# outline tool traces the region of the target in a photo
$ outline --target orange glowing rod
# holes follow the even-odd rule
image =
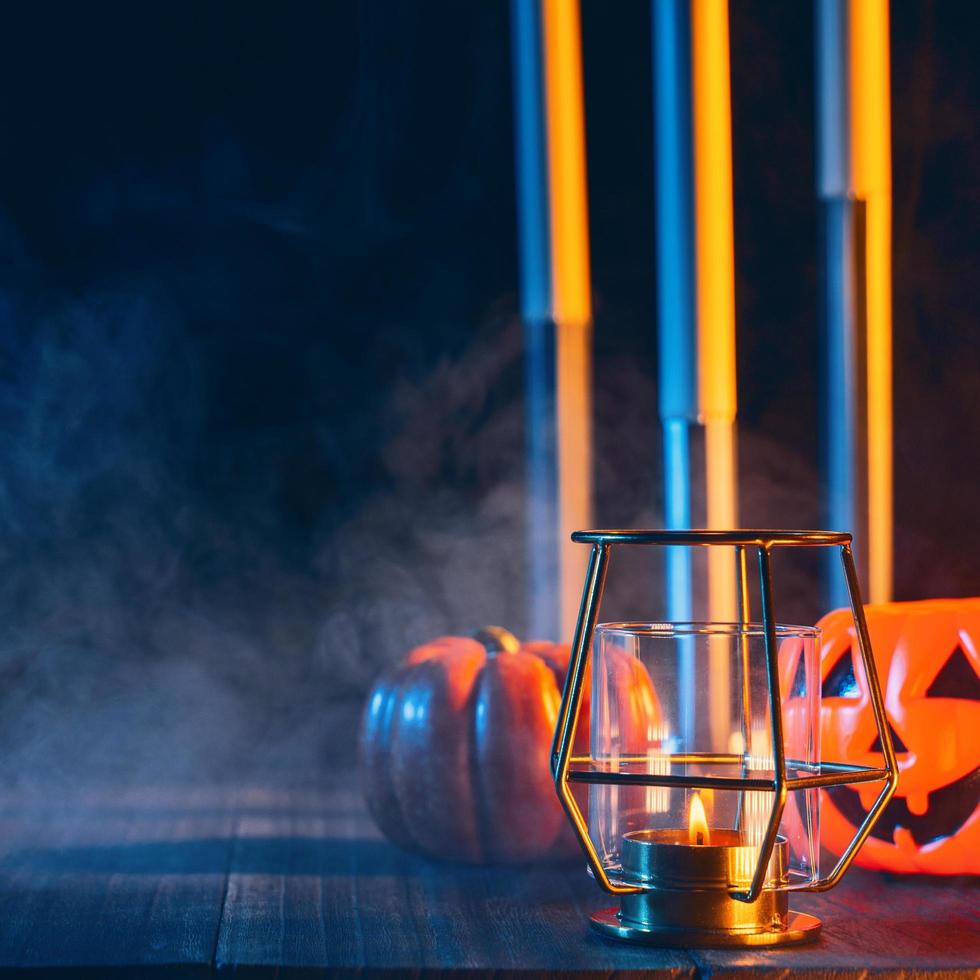
[[[869,598],[874,604],[890,600],[892,588],[892,534],[893,512],[892,473],[891,189],[889,47],[888,0],[851,0],[848,13],[851,192],[856,199],[865,201],[865,296],[867,397],[867,553]]]
[[[828,523],[853,530],[860,575],[872,603],[891,599],[893,498],[892,484],[891,187],[888,1],[884,0],[817,0],[818,161],[817,186],[821,203],[823,234],[822,259],[825,288],[823,321],[826,373],[823,395],[826,451],[823,463]],[[840,605],[847,599],[833,575],[828,575],[827,604]]]
[[[556,332],[556,414],[558,467],[560,639],[572,639],[587,557],[569,541],[570,532],[591,525],[591,364],[592,315],[585,151],[580,15],[578,3],[567,0],[542,0],[542,28],[545,56],[544,80],[547,128],[551,250],[551,303]]]
[[[734,253],[729,33],[727,0],[691,0],[692,77],[697,328],[698,419],[704,427],[705,453],[706,527],[718,529],[738,527],[736,440],[736,391]],[[732,570],[733,559],[727,549],[708,549],[709,618],[716,622],[732,622],[738,618],[736,583]],[[709,640],[709,682],[711,686],[712,741],[723,745],[728,735],[726,728],[730,702],[729,651],[723,637]]]
[[[585,572],[585,557],[570,544],[569,532],[591,525],[591,302],[579,5],[577,0],[511,0],[514,64],[516,179],[521,283],[521,311],[525,329],[527,429],[528,573],[529,621],[531,631],[541,638],[571,640],[578,606],[580,580]]]

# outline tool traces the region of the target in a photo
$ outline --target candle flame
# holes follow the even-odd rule
[[[690,844],[702,845],[710,843],[710,834],[707,822],[705,811],[700,795],[695,791],[691,801],[689,813],[689,840]]]

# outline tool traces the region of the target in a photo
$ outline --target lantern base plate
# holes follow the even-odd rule
[[[621,941],[658,946],[684,948],[763,947],[804,943],[815,940],[820,933],[821,923],[819,919],[808,914],[789,911],[784,929],[756,932],[733,932],[703,928],[659,927],[624,921],[617,906],[596,911],[591,917],[591,926],[605,937]]]

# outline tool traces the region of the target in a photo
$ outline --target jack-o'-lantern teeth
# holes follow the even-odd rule
[[[909,811],[916,816],[922,816],[927,813],[929,806],[928,794],[924,792],[911,793],[906,796],[906,801]]]

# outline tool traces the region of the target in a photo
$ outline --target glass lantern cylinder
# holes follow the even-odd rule
[[[699,786],[657,786],[594,782],[589,786],[588,825],[602,864],[612,883],[635,884],[628,859],[624,870],[623,843],[646,831],[691,831],[692,808],[700,808],[706,821],[701,840],[739,839],[741,857],[751,878],[773,809],[774,760],[764,627],[757,623],[610,623],[597,626],[594,642],[591,700],[592,723],[589,768],[596,772],[689,778]],[[789,779],[820,772],[820,716],[819,629],[777,624],[783,741]],[[814,788],[789,791],[777,834],[786,844],[779,875],[769,877],[767,889],[785,889],[809,884],[819,879],[819,793]],[[764,780],[765,789],[726,789],[724,779]],[[693,691],[682,685],[689,664],[706,664]]]

